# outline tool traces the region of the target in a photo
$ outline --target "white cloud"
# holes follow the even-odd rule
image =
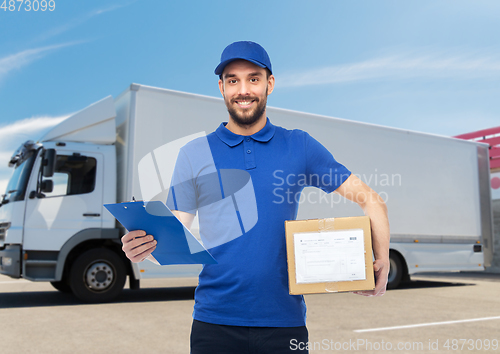
[[[54,28],[39,35],[36,40],[40,41],[45,40],[58,35],[74,28],[82,24],[95,17],[108,12],[113,11],[120,8],[125,7],[130,5],[137,1],[133,1],[128,3],[119,5],[115,5],[108,7],[95,10],[74,19],[60,26]]]
[[[67,118],[69,115],[64,116],[54,117],[45,116],[29,118],[17,121],[8,125],[0,127],[0,135],[3,139],[0,139],[0,194],[3,194],[7,185],[8,179],[13,171],[8,166],[8,162],[15,151],[21,144],[27,140],[32,140],[36,141],[49,129]]]
[[[71,42],[55,45],[46,46],[32,49],[28,49],[23,51],[0,58],[0,82],[12,71],[21,69],[23,67],[28,65],[37,60],[42,58],[46,55],[51,51],[76,44],[82,42]]]
[[[7,142],[14,140],[18,140],[20,143],[27,139],[35,140],[41,131],[54,126],[70,116],[66,115],[64,116],[55,117],[45,116],[33,117],[20,120],[10,124],[0,127],[0,134],[3,138],[0,144],[0,148]],[[0,155],[2,152],[0,149]]]
[[[11,156],[12,156],[14,151],[9,151],[11,152],[5,151],[0,151],[0,161],[3,165],[3,162],[9,161]]]
[[[500,76],[500,56],[496,54],[472,53],[437,54],[417,55],[413,53],[391,55],[371,59],[356,63],[332,66],[283,74],[278,78],[277,83],[280,87],[297,87],[314,85],[343,83],[379,79],[390,80],[413,79],[447,79],[464,80],[477,79],[498,80]]]
[[[45,56],[51,51],[73,45],[86,42],[84,41],[74,41],[74,42],[45,46],[26,50],[0,58],[0,84],[7,75],[13,71],[18,70]],[[45,32],[36,37],[33,41],[37,42],[45,40],[58,35],[78,26],[86,22],[92,18],[100,15],[133,4],[138,0],[124,4],[107,7],[95,10],[70,21],[65,24]]]
[[[396,119],[388,124],[395,126],[401,126],[405,129],[427,132],[431,132],[440,135],[453,136],[498,126],[498,116],[480,111],[468,110],[456,112],[433,114],[428,114],[423,120],[422,116],[417,114],[413,115],[411,114],[407,115],[404,123]]]

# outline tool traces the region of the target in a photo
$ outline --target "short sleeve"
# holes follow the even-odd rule
[[[177,210],[187,212],[192,214],[196,214],[197,208],[197,200],[195,179],[190,161],[186,153],[181,149],[178,156],[172,177],[166,204],[172,210]]]
[[[335,160],[332,154],[319,142],[308,134],[305,132],[306,166],[306,173],[308,176],[309,185],[315,187],[319,188],[328,193],[335,191],[352,173],[343,165]]]

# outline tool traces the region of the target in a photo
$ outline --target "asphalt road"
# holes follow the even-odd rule
[[[412,282],[400,289],[388,291],[382,298],[369,298],[351,294],[327,294],[306,296],[311,353],[381,353],[391,351],[401,353],[500,353],[500,275],[477,273],[434,274],[412,276]],[[0,276],[0,353],[189,353],[189,339],[195,281],[191,279],[162,280],[143,280],[139,291],[125,290],[115,303],[91,305],[81,304],[71,296],[54,290],[49,283],[36,283]],[[306,344],[292,343],[294,347]]]

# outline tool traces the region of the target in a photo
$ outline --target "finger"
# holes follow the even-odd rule
[[[131,251],[137,254],[138,253],[142,252],[145,250],[154,246],[156,246],[157,242],[156,240],[152,239],[151,240],[151,241],[143,243],[137,246],[132,248]]]
[[[154,240],[155,241],[153,236],[152,235],[148,235],[146,236],[138,237],[131,241],[126,245],[123,246],[127,248],[131,250],[132,250],[143,245],[148,244],[152,244]]]
[[[127,257],[131,260],[135,262],[141,261],[154,251],[156,248],[156,244],[151,245],[147,244],[148,245],[144,245],[126,253]]]
[[[370,296],[374,296],[374,291],[372,290],[368,291],[360,291],[352,292],[355,294],[369,297]]]
[[[125,253],[128,258],[134,257],[138,254],[143,252],[149,248],[155,246],[156,246],[157,242],[150,236],[151,237],[148,242],[143,242],[146,240],[135,240],[123,245],[122,248],[123,252]],[[144,236],[143,239],[145,238]]]
[[[386,285],[387,281],[383,280],[379,277],[376,280],[375,289],[373,290],[359,291],[353,292],[354,294],[366,296],[381,296],[385,294]]]
[[[380,296],[384,294],[385,292],[386,287],[387,283],[387,278],[385,277],[379,276],[378,278],[377,276],[374,292],[374,296]]]
[[[133,249],[146,243],[154,241],[154,237],[151,235],[147,235],[145,236],[135,237],[135,238],[127,242],[122,244],[122,251],[127,252]]]
[[[146,235],[146,232],[142,230],[135,230],[129,232],[122,237],[122,243],[124,243],[124,244],[132,241],[136,238],[138,237],[142,237]]]
[[[152,236],[146,240],[137,240],[130,242],[122,247],[122,250],[128,255],[134,256],[139,253],[141,253],[145,250],[153,246],[156,246],[157,242],[157,241],[152,238]]]
[[[380,292],[381,294],[382,288],[381,286],[376,286],[376,287],[373,292],[375,293],[372,295],[376,296],[379,296]]]
[[[129,232],[122,237],[122,241],[123,243],[127,243],[133,240],[137,237],[143,236],[145,234],[144,231],[140,230],[135,230]]]
[[[136,262],[135,263],[144,261],[156,248],[156,246],[154,246],[150,248],[141,253],[138,254],[131,258],[130,258],[132,262]]]

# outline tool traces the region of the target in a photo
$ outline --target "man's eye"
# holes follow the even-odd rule
[[[236,80],[232,79],[233,80],[229,80],[229,83],[233,84],[236,83]]]
[[[256,82],[259,80],[257,78],[253,78],[249,80],[252,82]]]

